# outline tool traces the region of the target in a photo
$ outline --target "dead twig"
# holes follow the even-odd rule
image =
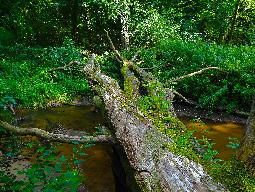
[[[63,67],[59,67],[48,70],[48,72],[52,71],[61,70],[65,70],[69,68],[74,65],[80,65],[80,62],[76,61],[71,61],[71,62],[67,64]]]
[[[110,44],[111,48],[114,52],[116,56],[116,58],[119,63],[123,63],[124,61],[124,60],[118,51],[115,47],[111,39],[107,30],[104,30],[106,33],[107,38]]]
[[[187,103],[192,105],[196,105],[197,103],[193,101],[189,100],[181,94],[175,90],[172,90],[172,92],[183,100]]]
[[[217,67],[208,67],[206,68],[205,68],[195,72],[182,76],[175,79],[166,81],[166,83],[171,83],[179,81],[184,79],[187,78],[197,75],[201,74],[208,70],[219,70],[219,71],[227,73],[227,72]]]

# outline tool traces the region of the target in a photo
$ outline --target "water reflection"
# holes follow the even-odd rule
[[[204,136],[212,141],[214,144],[213,148],[219,151],[218,158],[225,160],[229,159],[232,155],[236,153],[237,150],[226,146],[231,142],[230,138],[236,138],[240,141],[244,133],[244,125],[242,124],[230,122],[221,123],[209,122],[205,122],[207,121],[201,122],[195,121],[185,118],[181,118],[181,121],[186,125],[189,130],[195,130],[194,136],[199,139],[200,139]]]
[[[94,128],[99,125],[103,125],[104,121],[101,115],[95,112],[93,107],[84,106],[80,107],[70,106],[54,108],[35,110],[23,110],[18,112],[19,119],[23,119],[19,123],[20,126],[25,127],[35,127],[46,130],[51,131],[57,127],[58,128],[66,130],[70,129],[74,130],[85,131],[89,133],[92,133],[96,131]],[[116,186],[113,171],[112,164],[112,160],[113,152],[111,146],[105,145],[97,145],[83,150],[88,155],[78,158],[84,160],[84,163],[80,164],[79,168],[83,173],[86,183],[86,191],[93,192],[112,192],[116,191]],[[60,151],[59,156],[64,155],[68,159],[73,159],[73,149],[74,145],[68,144],[60,144],[57,149]],[[34,139],[37,137],[30,137],[27,139]],[[33,158],[36,158],[36,155],[33,155]]]

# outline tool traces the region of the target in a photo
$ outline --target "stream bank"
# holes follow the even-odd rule
[[[245,124],[248,117],[239,115],[226,113],[227,112],[221,111],[209,112],[208,110],[199,108],[189,104],[181,102],[174,102],[175,111],[178,117],[185,125],[189,130],[194,131],[193,135],[198,139],[207,138],[213,145],[213,149],[218,151],[216,158],[223,160],[227,160],[231,159],[231,157],[237,153],[241,140],[244,135],[245,131]]]
[[[73,169],[77,169],[83,178],[82,183],[78,191],[101,192],[101,191],[110,192],[118,191],[123,192],[128,191],[127,182],[130,182],[125,173],[123,166],[123,161],[124,157],[119,157],[119,149],[109,144],[104,144],[88,145],[88,147],[78,144],[55,143],[57,153],[56,154],[57,158],[61,158],[63,157],[67,159],[66,163],[71,165]],[[17,110],[15,123],[21,127],[36,127],[50,132],[59,133],[63,133],[71,131],[82,131],[94,135],[101,129],[96,127],[102,127],[105,125],[105,121],[101,114],[95,111],[95,107],[90,105],[80,106],[73,106],[63,105],[65,106],[40,109],[29,109]],[[5,170],[12,172],[11,173],[17,176],[17,172],[26,169],[31,168],[32,165],[37,162],[40,152],[34,151],[33,148],[29,149],[21,149],[21,154],[18,158],[11,161],[11,167]],[[43,147],[49,144],[46,140],[41,140],[34,136],[23,136],[22,139],[25,142],[36,142],[40,141]],[[18,175],[18,180],[22,180],[27,179],[24,175]],[[76,165],[73,161],[79,162]],[[128,165],[124,168],[127,169]]]
[[[104,120],[100,114],[96,112],[94,106],[63,106],[61,107],[57,107],[44,109],[30,110],[23,110],[17,111],[17,122],[20,126],[27,127],[36,127],[50,131],[68,131],[69,129],[83,131],[93,134],[96,130],[93,128],[99,125],[104,125]],[[85,180],[85,184],[80,189],[80,191],[110,191],[127,191],[127,179],[124,173],[123,164],[120,156],[115,154],[119,154],[119,149],[117,150],[108,145],[97,145],[89,148],[84,152],[89,155],[84,158],[85,162],[79,166],[81,172],[82,170]],[[223,152],[218,157],[224,160],[229,159],[236,151],[226,147],[228,141],[227,137],[240,138],[243,132],[243,125],[235,122],[229,122],[232,118],[225,118],[221,120],[221,123],[217,122],[217,118],[211,119],[201,122],[197,121],[188,121],[191,119],[202,119],[204,114],[200,114],[196,109],[185,107],[183,111],[186,111],[190,112],[185,116],[186,118],[181,117],[182,121],[193,130],[194,126],[196,131],[195,136],[198,138],[204,134],[204,130],[206,129],[210,132],[206,136],[214,142],[215,142],[215,149],[219,149]],[[60,154],[58,155],[63,155],[69,158],[72,158],[73,146],[69,144],[61,144],[59,148]],[[241,119],[241,117],[233,117],[235,121]],[[179,116],[185,112],[176,112]],[[123,152],[122,157],[126,156]],[[191,118],[187,119],[189,114]],[[176,106],[177,110],[181,108],[180,105],[178,109]],[[244,117],[241,121],[245,121]],[[197,113],[191,113],[195,111]],[[215,125],[216,122],[219,125]]]

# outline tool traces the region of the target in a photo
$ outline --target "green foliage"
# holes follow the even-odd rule
[[[198,101],[201,106],[210,108],[212,109],[219,106],[226,106],[228,111],[233,111],[235,108],[249,110],[251,99],[255,91],[254,85],[255,83],[255,64],[255,48],[246,46],[234,47],[221,46],[214,44],[197,41],[195,42],[170,39],[162,41],[154,48],[141,50],[141,57],[144,62],[141,67],[152,68],[155,75],[163,82],[210,66],[218,67],[226,71],[225,72],[215,71],[209,71],[203,74],[182,80],[175,85],[172,85],[180,92],[187,97]]]
[[[4,45],[11,43],[14,38],[13,34],[9,31],[2,27],[0,27],[0,46],[1,44]]]
[[[255,27],[254,23],[255,19],[255,5],[253,1],[249,0],[227,0],[223,2],[219,0],[210,1],[200,0],[195,1],[185,0],[176,1],[154,0],[138,0],[134,1],[128,0],[115,1],[107,0],[88,0],[84,1],[78,0],[29,0],[24,2],[21,0],[6,0],[0,2],[1,7],[0,22],[0,41],[3,43],[10,43],[15,40],[21,43],[25,43],[29,45],[60,45],[66,37],[72,38],[77,44],[101,53],[106,50],[107,39],[105,37],[104,29],[108,30],[115,44],[121,44],[122,32],[123,27],[122,24],[123,15],[128,16],[127,23],[128,34],[131,36],[131,44],[137,46],[147,46],[153,45],[162,38],[176,37],[186,39],[200,39],[222,43],[246,44],[253,45],[255,37],[254,33]],[[235,8],[238,3],[238,10],[235,16]]]
[[[229,137],[229,142],[226,146],[233,149],[237,149],[240,148],[240,144],[238,140],[238,138],[233,138]]]
[[[37,106],[44,105],[51,102],[67,102],[80,95],[88,94],[90,90],[88,83],[78,67],[74,67],[73,69],[64,71],[56,70],[58,71],[50,71],[51,69],[65,65],[74,60],[82,60],[82,56],[80,52],[73,47],[72,42],[66,41],[63,47],[55,48],[56,47],[42,48],[27,48],[22,46],[8,47],[0,47],[1,51],[0,70],[1,75],[0,78],[0,105],[14,104],[18,103],[23,106]]]
[[[245,191],[250,192],[254,191],[255,185],[255,177],[249,174],[249,170],[246,169],[243,163],[234,158],[233,159],[220,164],[218,163],[207,164],[207,168],[211,176],[217,181],[225,185],[230,191],[237,192]]]
[[[0,178],[2,184],[0,187],[1,191],[33,191],[38,190],[46,192],[49,191],[77,191],[83,180],[77,166],[79,164],[84,162],[78,158],[87,155],[82,151],[91,145],[81,145],[78,147],[74,146],[73,150],[73,154],[71,159],[63,155],[57,157],[58,151],[56,144],[42,145],[37,142],[26,142],[22,144],[23,147],[27,147],[27,149],[18,147],[17,153],[12,156],[8,155],[8,152],[4,152],[3,156],[8,156],[11,158],[16,158],[20,153],[24,153],[25,150],[32,151],[36,154],[36,158],[32,161],[30,166],[27,168],[18,172],[17,174],[11,174],[2,170]],[[9,161],[2,158],[0,161],[2,166],[6,165]],[[19,176],[25,177],[25,179],[17,180]],[[10,143],[13,148],[16,144],[14,143]]]

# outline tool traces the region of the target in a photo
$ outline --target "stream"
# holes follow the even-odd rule
[[[104,120],[101,114],[96,112],[94,107],[90,106],[64,106],[54,108],[21,110],[17,112],[18,121],[18,125],[22,127],[35,127],[49,131],[57,131],[61,133],[65,130],[72,130],[83,131],[92,134],[96,131],[95,126],[104,125]],[[115,173],[124,170],[120,168],[120,162],[116,163],[115,153],[112,147],[106,144],[100,144],[84,149],[84,153],[89,154],[81,159],[85,161],[79,165],[79,169],[84,177],[85,189],[82,191],[97,192],[103,192],[126,191],[126,189],[119,187],[118,178]],[[203,122],[189,118],[181,118],[182,122],[191,130],[195,130],[194,136],[200,139],[204,136],[211,140],[215,144],[213,148],[219,151],[218,158],[225,160],[229,159],[233,155],[234,155],[237,150],[226,146],[229,142],[234,140],[236,142],[240,140],[244,132],[244,125],[242,124],[227,122],[228,123]],[[74,145],[70,144],[60,144],[58,146],[59,154],[71,159],[72,157]],[[37,139],[36,137],[26,137],[30,140]]]
[[[20,120],[18,124],[22,127],[35,127],[49,131],[52,131],[62,133],[66,130],[70,129],[78,131],[84,131],[88,133],[92,134],[96,131],[95,127],[100,125],[104,125],[104,120],[100,113],[95,112],[94,107],[90,106],[82,106],[78,107],[74,106],[66,106],[62,107],[50,108],[45,109],[33,110],[22,110],[18,112],[18,116]],[[84,160],[84,163],[80,163],[79,169],[84,176],[85,180],[85,190],[82,191],[97,192],[112,192],[116,191],[116,182],[113,170],[117,167],[113,167],[113,152],[112,147],[106,144],[104,145],[100,144],[84,149],[84,153],[88,154],[87,155],[78,159]],[[72,157],[74,145],[70,144],[61,144],[57,146],[60,153],[59,156],[64,155],[67,159],[71,159]]]
[[[200,119],[184,118],[180,118],[183,123],[185,124],[188,129],[194,131],[193,135],[198,139],[202,139],[204,137],[208,138],[213,144],[214,142],[213,149],[218,151],[219,153],[215,157],[223,160],[227,160],[231,158],[232,156],[236,154],[237,150],[234,146],[234,145],[238,145],[244,133],[244,124],[239,123],[227,122],[219,122],[201,121]],[[232,143],[232,147],[228,145]]]

